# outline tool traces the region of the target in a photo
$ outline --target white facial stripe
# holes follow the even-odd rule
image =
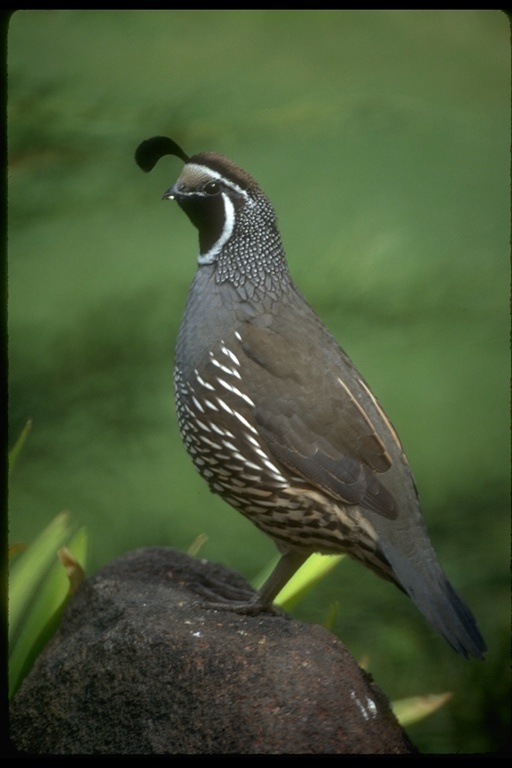
[[[233,232],[235,221],[235,210],[233,204],[225,192],[221,192],[222,199],[224,204],[225,223],[221,234],[219,238],[209,251],[198,256],[198,263],[201,265],[207,265],[215,262],[220,251],[231,236]],[[213,181],[217,181],[226,187],[232,190],[238,195],[244,198],[248,205],[252,205],[253,201],[247,191],[242,188],[234,182],[226,178],[216,171],[204,165],[193,163],[189,163],[186,167],[186,175],[188,179],[194,179],[196,184],[201,180],[205,181],[209,179]],[[206,198],[208,193],[203,193]]]
[[[231,236],[234,228],[235,218],[235,210],[233,205],[227,194],[222,193],[222,198],[224,203],[225,217],[225,223],[220,237],[210,250],[205,253],[198,256],[198,262],[200,265],[204,265],[213,263],[224,245],[229,239]]]

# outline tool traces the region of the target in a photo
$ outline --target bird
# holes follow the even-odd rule
[[[193,463],[210,488],[273,540],[281,556],[262,588],[249,599],[226,601],[213,606],[252,615],[271,609],[275,597],[311,554],[347,554],[396,586],[412,599],[431,626],[463,657],[483,659],[487,647],[471,611],[449,581],[432,547],[421,511],[416,485],[397,433],[365,380],[300,292],[290,274],[273,205],[252,176],[223,155],[208,151],[189,156],[176,142],[165,136],[154,136],[140,143],[135,153],[136,164],[148,173],[165,154],[178,157],[184,164],[178,179],[162,196],[177,203],[198,231],[197,269],[188,294],[176,346],[174,365],[174,389],[180,434]]]

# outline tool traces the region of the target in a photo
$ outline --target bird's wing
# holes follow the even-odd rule
[[[240,337],[240,350],[245,355],[246,386],[255,405],[255,416],[259,431],[273,455],[292,471],[336,499],[349,504],[360,504],[388,518],[395,518],[398,513],[396,500],[378,477],[391,467],[392,461],[388,448],[390,436],[383,427],[380,409],[350,362],[313,315],[316,333],[308,333],[308,328],[291,320],[283,333],[254,323],[246,326]],[[321,344],[316,343],[319,331],[323,336]]]

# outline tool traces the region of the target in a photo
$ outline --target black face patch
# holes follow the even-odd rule
[[[181,197],[175,196],[179,205],[189,218],[192,224],[198,229],[199,233],[200,253],[203,254],[211,250],[222,234],[225,222],[225,218],[224,201],[221,195],[209,196],[191,195]]]

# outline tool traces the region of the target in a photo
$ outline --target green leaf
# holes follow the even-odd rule
[[[192,557],[196,557],[208,539],[208,536],[204,534],[199,534],[188,548],[187,553]]]
[[[82,565],[86,560],[87,536],[85,529],[81,529],[70,539],[67,550],[59,547],[69,536],[66,517],[59,515],[16,562],[11,581],[10,616],[14,618],[9,627],[10,652],[9,657],[9,696],[13,695],[28,672],[39,654],[58,627],[65,606],[70,595],[75,591],[77,584],[84,576]]]
[[[423,719],[439,709],[452,697],[452,693],[447,692],[440,694],[434,694],[410,697],[392,703],[392,709],[395,715],[402,726],[405,726]]]
[[[37,585],[41,583],[57,553],[69,536],[68,517],[67,513],[60,513],[26,550],[17,556],[11,568],[9,582],[9,643],[13,642],[19,634],[21,623],[33,600],[35,590]]]
[[[325,555],[313,554],[308,559],[284,587],[278,595],[274,602],[285,610],[289,610],[302,600],[307,593],[333,569],[345,556],[341,555]],[[266,580],[278,562],[279,556],[254,580],[254,588],[259,588]]]
[[[19,456],[29,433],[31,429],[32,424],[31,420],[28,420],[22,430],[16,442],[13,447],[9,452],[8,457],[8,470],[9,476],[15,463]]]

